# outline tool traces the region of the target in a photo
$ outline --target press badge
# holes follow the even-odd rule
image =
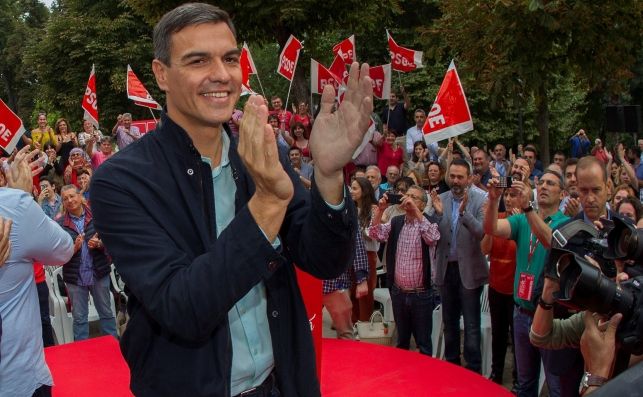
[[[517,297],[523,300],[531,301],[533,290],[535,276],[528,273],[520,273],[519,283],[518,288],[518,292]]]

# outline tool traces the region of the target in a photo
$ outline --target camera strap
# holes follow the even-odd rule
[[[598,237],[598,232],[593,226],[589,225],[582,220],[574,220],[563,225],[558,228],[552,232],[552,243],[552,247],[557,248],[562,248],[566,246],[574,236],[581,232],[586,232],[592,237]],[[553,245],[554,241],[558,246]]]

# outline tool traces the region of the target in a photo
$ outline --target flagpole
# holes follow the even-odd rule
[[[293,73],[291,78],[287,95],[287,98],[284,107],[285,111],[288,111],[288,105],[289,97],[291,90],[292,85],[296,71],[296,66],[295,67],[293,70]],[[294,64],[296,65],[296,63]]]
[[[148,107],[149,110],[156,124],[157,122],[158,124],[158,121],[154,115],[151,108]]]
[[[400,89],[404,91],[401,79],[401,73],[398,69],[397,71],[398,77]]]
[[[261,91],[264,98],[266,98],[265,92],[258,74],[258,70],[256,74],[255,74],[257,78],[258,82],[260,86]]]

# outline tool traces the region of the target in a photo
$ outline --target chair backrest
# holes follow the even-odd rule
[[[483,288],[483,292],[482,292],[480,300],[481,306],[481,312],[485,313],[489,313],[490,312],[490,308],[488,296],[488,288],[489,288],[488,284],[485,284]]]

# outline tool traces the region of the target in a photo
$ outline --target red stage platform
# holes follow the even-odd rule
[[[323,397],[384,396],[462,396],[492,397],[513,396],[507,390],[471,372],[448,363],[412,352],[360,342],[341,341],[333,339],[324,339],[322,345],[322,393]],[[117,341],[113,338],[106,336],[85,341],[56,346],[45,349],[45,356],[51,370],[55,384],[53,391],[53,397],[118,397],[133,396],[129,389],[129,370],[120,353]]]

